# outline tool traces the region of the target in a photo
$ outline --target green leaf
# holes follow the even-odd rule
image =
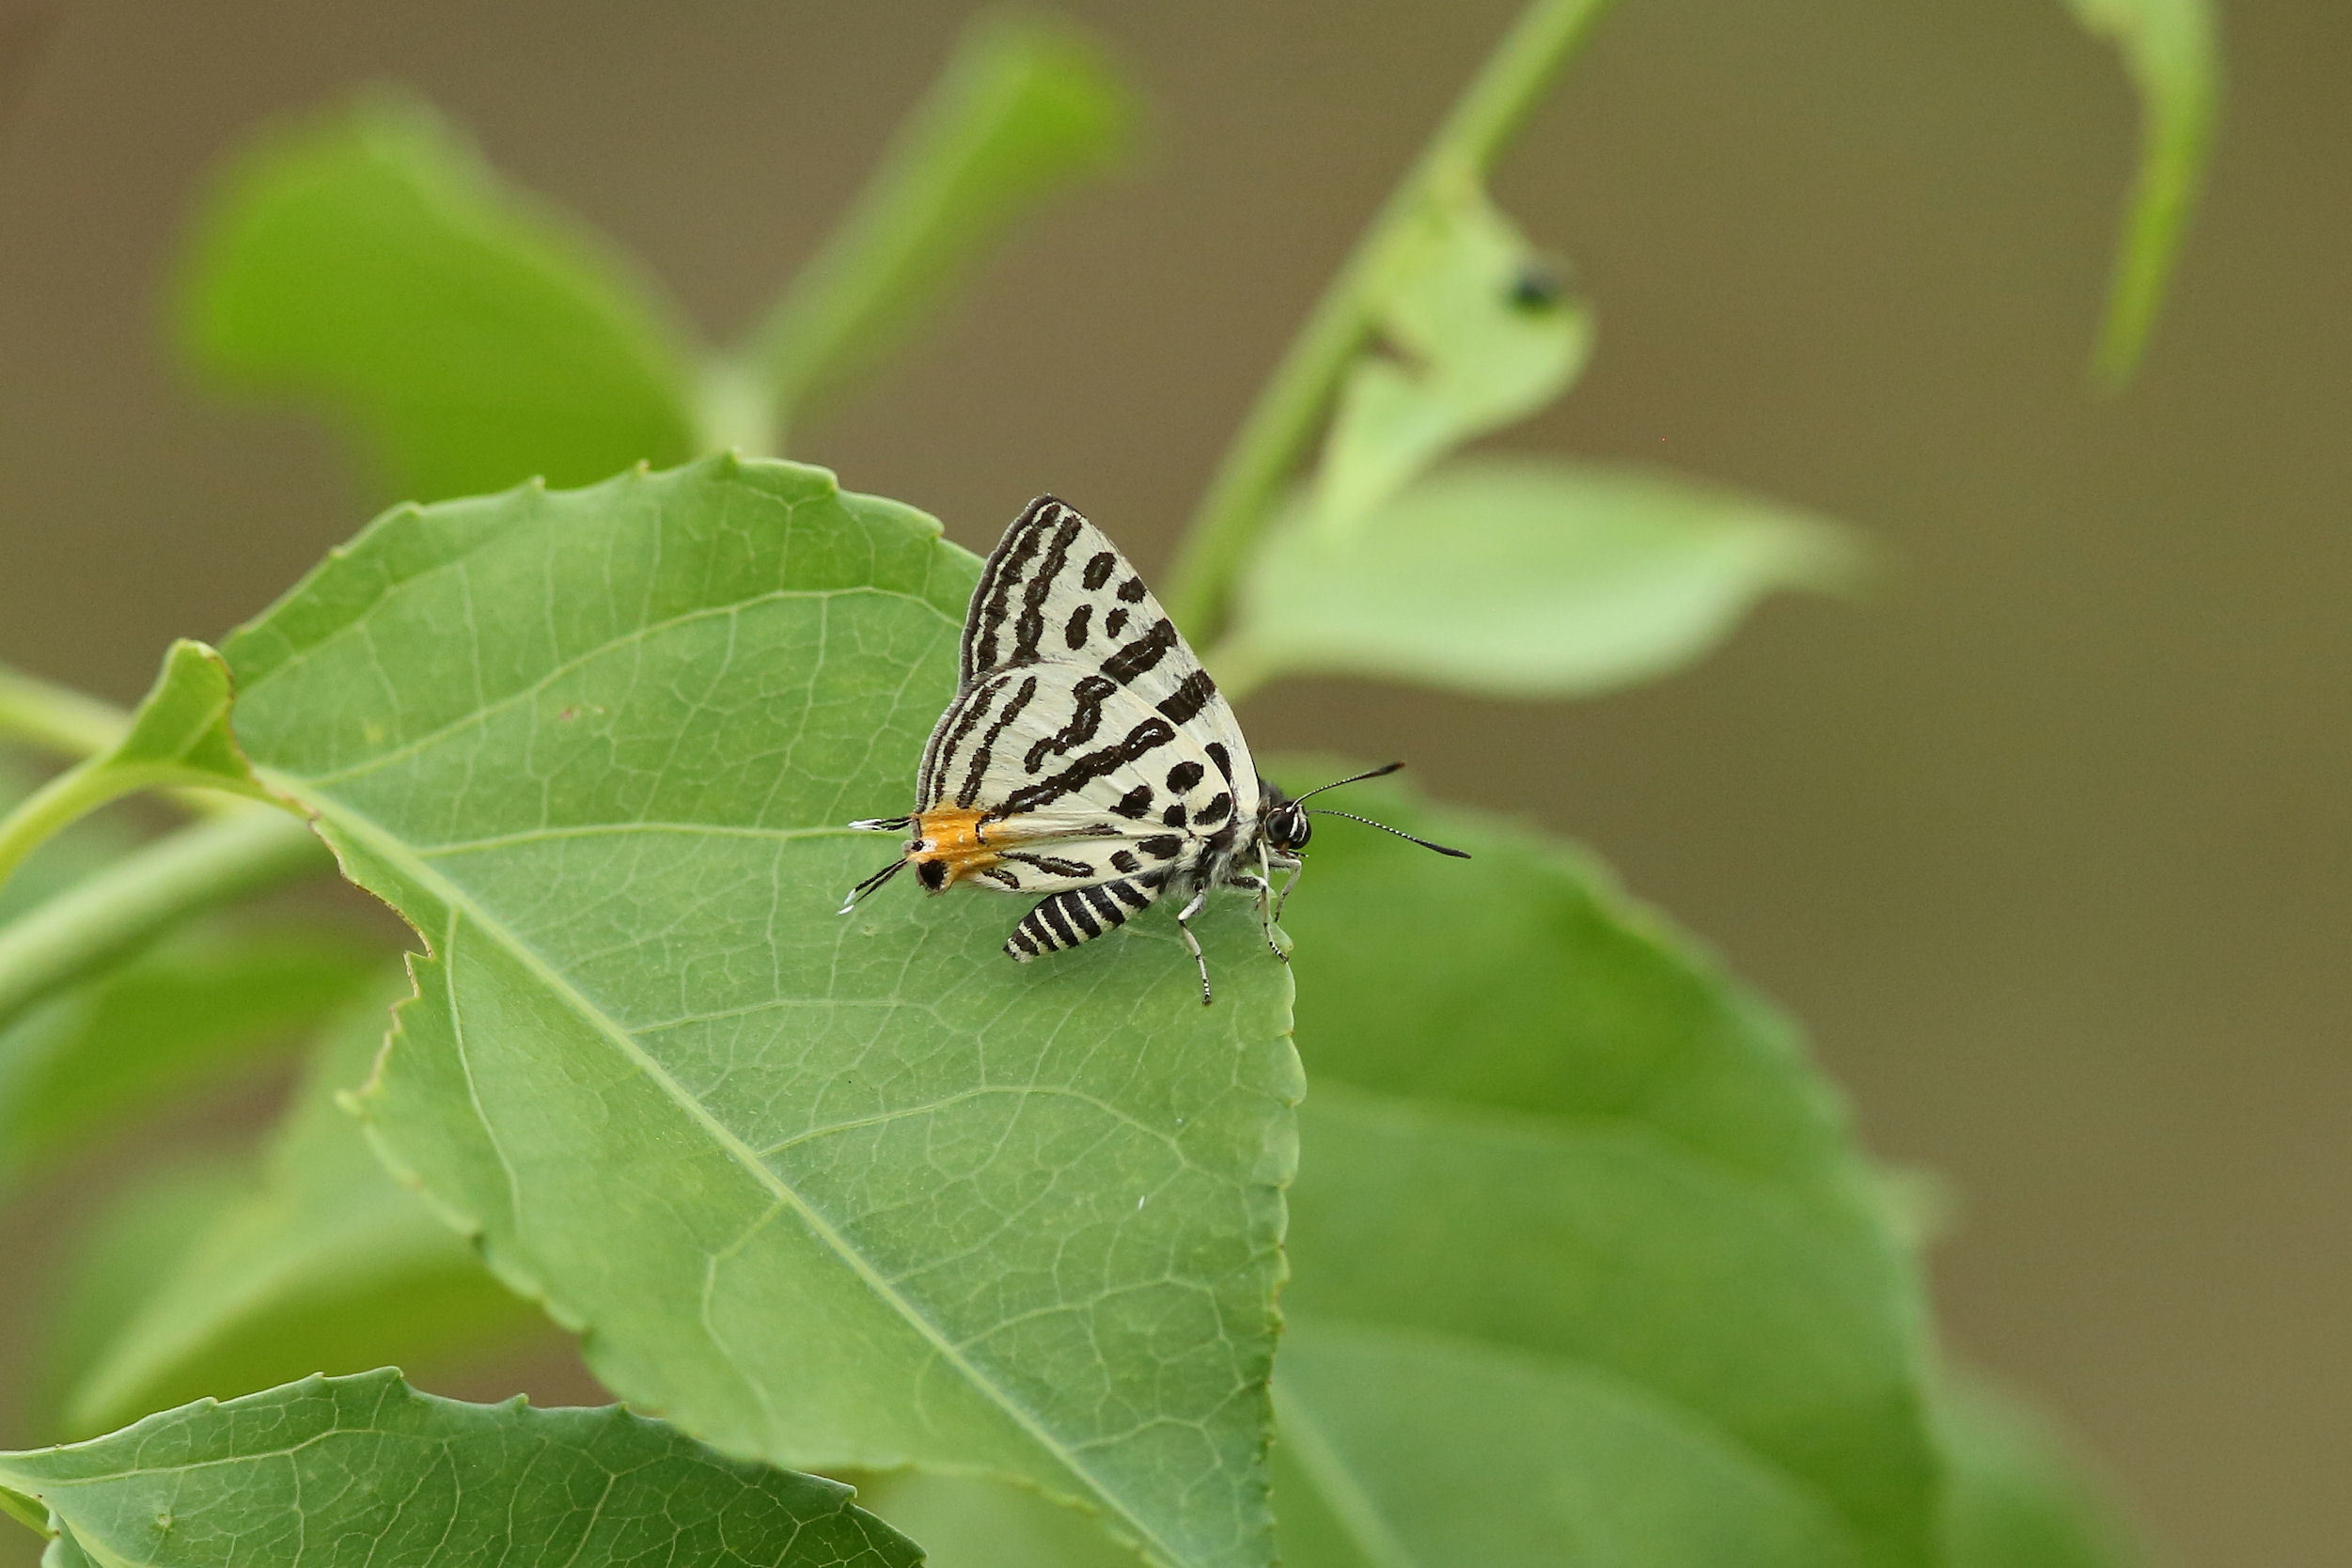
[[[40,1007],[0,1032],[0,1180],[71,1149],[107,1129],[244,1067],[260,1052],[344,1005],[381,970],[381,957],[353,940],[312,931],[197,933],[145,955]]]
[[[1761,596],[1782,588],[1833,588],[1853,579],[1860,554],[1844,530],[1788,508],[1660,474],[1600,465],[1487,457],[1452,463],[1390,500],[1344,534],[1321,528],[1298,507],[1278,525],[1244,580],[1232,640],[1216,653],[1219,677],[1246,687],[1277,674],[1344,674],[1393,679],[1511,698],[1585,696],[1650,679],[1692,662],[1725,636]]]
[[[86,1369],[62,1402],[61,1430],[79,1437],[195,1398],[238,1396],[311,1372],[351,1371],[387,1356],[416,1366],[517,1337],[538,1319],[531,1307],[496,1284],[467,1243],[384,1169],[337,1097],[363,1082],[386,1030],[388,996],[378,996],[356,1007],[321,1041],[302,1088],[257,1175],[232,1201],[219,1206],[186,1251],[148,1277],[139,1305],[86,1361]],[[139,1211],[159,1204],[185,1208],[179,1182],[133,1195],[132,1208],[112,1222],[117,1231],[135,1229]]]
[[[1012,965],[999,949],[1019,904],[984,896],[879,898],[839,918],[841,891],[898,846],[839,824],[906,808],[923,738],[953,689],[960,626],[979,564],[911,509],[841,492],[822,469],[718,459],[562,495],[532,491],[388,514],[227,647],[240,682],[239,729],[269,784],[305,805],[352,876],[397,907],[431,945],[367,1108],[384,1145],[480,1244],[500,1277],[586,1334],[585,1354],[604,1382],[722,1448],[804,1468],[947,1467],[1003,1474],[1094,1509],[1170,1564],[1262,1564],[1269,1555],[1262,1452],[1298,1068],[1288,1039],[1290,982],[1241,900],[1219,903],[1202,933],[1220,992],[1206,1010],[1169,921],[1155,917],[1045,964]]]
[[[54,1439],[64,1435],[60,1416],[64,1402],[151,1294],[158,1279],[169,1276],[222,1212],[247,1195],[254,1184],[250,1159],[227,1152],[209,1152],[175,1160],[114,1196],[75,1235],[71,1255],[43,1309],[48,1320],[22,1420],[22,1436]]]
[[[2218,118],[2220,79],[2218,21],[2209,0],[2066,0],[2069,8],[2085,29],[2116,44],[2142,102],[2140,161],[2118,252],[2093,367],[2094,375],[2111,390],[2127,382],[2141,359],[2203,180]]]
[[[1380,258],[1368,282],[1368,317],[1379,340],[1348,371],[1311,491],[1315,525],[1338,537],[1432,464],[1464,443],[1541,409],[1571,384],[1590,352],[1592,321],[1582,302],[1565,296],[1554,270],[1475,186],[1466,182],[1427,199]]]
[[[1314,1497],[1278,1493],[1288,1559],[1302,1563],[1503,1560],[1456,1553],[1462,1521],[1484,1508],[1595,1542],[1590,1562],[1632,1561],[1607,1545],[1639,1525],[1692,1561],[1725,1533],[1754,1529],[1779,1552],[1888,1567],[1934,1562],[1937,1470],[1924,1412],[1920,1287],[1834,1099],[1811,1070],[1792,1028],[1574,852],[1529,831],[1425,805],[1393,787],[1362,787],[1347,807],[1472,852],[1466,865],[1339,821],[1320,828],[1289,916],[1300,988],[1300,1030],[1317,1085],[1302,1114],[1303,1169],[1293,1197],[1291,1312],[1301,1335],[1282,1364],[1282,1447],[1309,1456],[1300,1421],[1318,1431],[1330,1466],[1286,1462],[1285,1489],[1305,1470]],[[1445,1462],[1456,1486],[1396,1487],[1396,1467],[1432,1427],[1371,1386],[1460,1384],[1450,1410],[1494,1409],[1486,1427],[1449,1425],[1467,1447]],[[1366,1369],[1402,1336],[1412,1342],[1381,1377]]]
[[[864,1505],[924,1545],[926,1568],[1138,1568],[1141,1559],[1114,1542],[1087,1515],[1053,1505],[1035,1493],[968,1477],[909,1471],[857,1480]]]
[[[884,162],[820,252],[801,272],[753,338],[745,355],[764,380],[772,418],[788,424],[845,384],[910,333],[1012,225],[1046,199],[1117,163],[1129,142],[1135,108],[1122,76],[1088,37],[1065,24],[1041,17],[987,16],[966,32],[938,82],[909,119]]]
[[[167,1568],[217,1568],[264,1561],[304,1568],[497,1563],[502,1568],[619,1568],[646,1561],[789,1568],[914,1568],[922,1555],[915,1545],[852,1503],[848,1486],[716,1455],[666,1425],[619,1408],[534,1410],[519,1400],[494,1406],[464,1404],[415,1391],[388,1370],[343,1378],[315,1378],[225,1403],[200,1402],[76,1446],[0,1455],[0,1485],[42,1502],[71,1560]]]
[[[0,884],[4,884],[24,857],[62,828],[105,803],[143,789],[188,786],[259,794],[228,723],[232,681],[219,653],[200,643],[181,638],[169,648],[157,681],[133,715],[129,729],[110,746],[52,778],[0,820]]]
[[[1300,1321],[1286,1335],[1277,1389],[1282,1434],[1275,1453],[1285,1562],[1300,1568],[1343,1565],[1479,1564],[1481,1568],[1837,1568],[1861,1560],[1835,1514],[1816,1493],[1716,1428],[1601,1368],[1461,1337]]]
[[[1948,1380],[1938,1412],[1943,1449],[1949,1467],[1944,1538],[1947,1568],[2135,1568],[2151,1560],[2151,1554],[2069,1442],[2030,1406],[1971,1377]]]
[[[260,140],[229,169],[193,237],[181,306],[183,350],[199,368],[229,385],[322,405],[343,418],[371,453],[391,494],[425,499],[494,491],[539,475],[559,485],[593,481],[637,463],[674,463],[694,452],[692,351],[670,308],[632,263],[585,227],[500,182],[474,150],[420,104],[376,97]]]

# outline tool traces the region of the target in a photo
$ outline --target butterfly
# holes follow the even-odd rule
[[[1094,939],[1165,898],[1179,901],[1178,929],[1200,971],[1204,1006],[1214,1001],[1207,965],[1190,923],[1218,886],[1254,893],[1269,948],[1287,962],[1274,931],[1311,836],[1306,799],[1327,789],[1395,772],[1398,762],[1291,797],[1259,775],[1229,702],[1136,571],[1103,531],[1054,496],[1040,496],[1022,510],[987,559],[962,629],[959,690],[935,725],[919,763],[913,814],[852,822],[853,829],[909,834],[900,857],[855,886],[840,908],[843,915],[909,865],[929,894],[963,884],[1044,896],[1016,925],[1003,950],[1022,963]],[[1351,813],[1313,809],[1374,825],[1446,855],[1468,855]],[[1279,899],[1271,879],[1287,872]]]

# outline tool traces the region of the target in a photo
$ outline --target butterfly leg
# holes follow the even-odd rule
[[[1263,935],[1270,949],[1278,958],[1288,963],[1289,957],[1277,941],[1275,934],[1275,922],[1272,911],[1272,886],[1266,877],[1254,873],[1242,872],[1229,875],[1226,885],[1256,894]]]
[[[1278,923],[1290,897],[1303,872],[1303,859],[1295,859],[1287,869],[1289,873],[1274,903],[1272,918]]]
[[[1200,975],[1203,1006],[1212,1005],[1213,995],[1204,954],[1188,921],[1205,906],[1209,889],[1204,886],[1195,893],[1191,900],[1179,911],[1176,917],[1183,940],[1195,960]]]

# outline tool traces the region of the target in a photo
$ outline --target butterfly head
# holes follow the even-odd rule
[[[1280,790],[1261,777],[1261,792],[1268,803],[1262,818],[1262,832],[1269,847],[1286,853],[1296,853],[1307,845],[1311,835],[1310,813],[1341,816],[1383,830],[1450,857],[1469,858],[1466,852],[1440,845],[1383,823],[1348,812],[1305,807],[1304,800],[1330,789],[1388,775],[1403,767],[1401,761],[1310,789],[1294,799],[1284,795]]]
[[[1275,803],[1265,814],[1263,831],[1266,841],[1271,848],[1285,853],[1294,853],[1307,845],[1311,835],[1311,827],[1307,809],[1299,802],[1282,797],[1269,787],[1268,793],[1275,795]]]

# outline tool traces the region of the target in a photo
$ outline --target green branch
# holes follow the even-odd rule
[[[130,729],[131,714],[113,705],[55,683],[0,666],[0,739],[13,740],[48,752],[83,759],[112,748]]]
[[[753,452],[775,451],[814,401],[838,391],[911,333],[919,321],[1018,219],[1063,190],[1115,165],[1127,147],[1134,112],[1121,74],[1085,34],[1049,19],[1010,14],[983,17],[962,39],[945,71],[902,129],[885,160],[842,219],[740,352],[706,370],[700,412],[706,442]]]
[[[1532,0],[1465,91],[1420,157],[1385,203],[1311,313],[1255,403],[1212,480],[1169,576],[1166,603],[1196,644],[1216,630],[1230,590],[1280,488],[1311,439],[1335,386],[1368,333],[1368,285],[1427,196],[1482,176],[1559,70],[1607,7],[1609,0]]]
[[[0,1028],[40,1000],[136,949],[190,916],[309,874],[328,865],[328,855],[302,820],[277,808],[240,805],[217,818],[178,831],[128,855],[85,881],[0,927]]]

